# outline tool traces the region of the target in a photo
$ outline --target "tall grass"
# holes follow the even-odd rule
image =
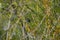
[[[60,0],[0,0],[0,40],[59,40],[60,38]]]

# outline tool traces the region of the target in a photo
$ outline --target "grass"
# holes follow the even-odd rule
[[[59,40],[60,38],[59,34],[60,36],[60,10],[59,12],[60,8],[60,6],[59,8],[60,4],[59,2],[60,2],[59,0],[52,0],[54,1],[50,0],[51,1],[47,0],[7,0],[3,1],[5,0],[0,0],[0,40]]]

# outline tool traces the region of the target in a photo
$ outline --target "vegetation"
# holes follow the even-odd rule
[[[0,0],[0,40],[60,40],[60,0]]]

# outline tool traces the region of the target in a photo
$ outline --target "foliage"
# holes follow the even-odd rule
[[[60,0],[0,0],[0,40],[59,40],[60,38]]]

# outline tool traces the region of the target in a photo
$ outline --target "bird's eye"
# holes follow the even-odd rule
[[[14,8],[17,6],[13,5],[11,6]]]
[[[32,21],[28,18],[27,17],[26,22],[30,22]]]
[[[5,10],[5,8],[2,8],[2,10]]]

